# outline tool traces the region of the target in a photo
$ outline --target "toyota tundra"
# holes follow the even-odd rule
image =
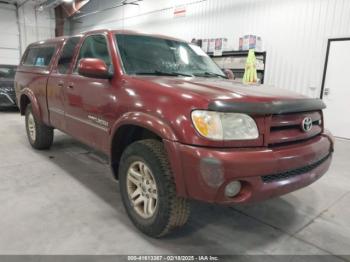
[[[137,228],[146,234],[155,237],[160,237],[185,224],[189,215],[189,199],[225,205],[233,205],[259,201],[291,192],[311,184],[321,177],[330,167],[333,149],[332,135],[325,130],[322,110],[326,107],[322,100],[308,98],[283,89],[272,88],[267,86],[248,86],[231,79],[197,46],[178,39],[157,35],[150,35],[121,30],[99,30],[69,37],[61,37],[28,45],[15,76],[16,97],[21,114],[25,116],[25,125],[29,142],[34,149],[49,149],[53,142],[55,128],[108,155],[115,178],[119,181],[122,200],[128,215]]]

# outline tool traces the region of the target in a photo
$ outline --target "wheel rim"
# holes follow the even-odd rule
[[[158,192],[156,182],[152,173],[150,169],[144,162],[140,161],[136,161],[131,164],[128,170],[127,175],[127,188],[129,199],[133,207],[137,214],[144,218],[148,218],[152,217],[156,210],[158,203]]]
[[[36,133],[35,122],[34,117],[32,113],[29,113],[28,118],[28,129],[29,135],[32,141],[35,141],[36,137]]]

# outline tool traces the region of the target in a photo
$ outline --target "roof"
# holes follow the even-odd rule
[[[159,38],[172,40],[182,42],[187,42],[187,41],[177,38],[169,36],[158,34],[154,34],[144,33],[136,31],[130,30],[111,30],[111,32],[118,34],[138,35],[143,36],[155,37]]]
[[[68,38],[70,37],[68,36],[60,36],[62,37],[51,38],[53,39],[48,39],[44,40],[31,43],[30,45],[38,45],[47,44],[58,43],[62,42]]]
[[[136,35],[154,37],[171,40],[182,42],[188,42],[181,39],[159,34],[151,34],[139,32],[131,30],[115,30],[103,29],[99,29],[97,30],[92,30],[84,32],[81,34],[74,35],[68,36],[62,36],[54,38],[41,41],[36,41],[38,42],[31,43],[31,45],[36,45],[47,44],[58,43],[62,42],[71,37],[77,36],[80,35],[84,35],[94,33],[113,32],[111,33],[118,34]]]

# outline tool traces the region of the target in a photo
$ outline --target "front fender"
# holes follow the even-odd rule
[[[111,129],[111,140],[117,131],[121,126],[128,125],[133,125],[142,127],[151,131],[156,134],[163,139],[174,141],[178,141],[177,136],[170,126],[161,119],[149,114],[141,112],[128,112],[121,117],[113,126]]]
[[[182,165],[180,157],[176,147],[176,141],[178,141],[178,137],[171,127],[161,119],[149,114],[141,112],[128,112],[121,117],[112,127],[111,132],[110,151],[112,156],[113,139],[117,132],[120,127],[127,125],[132,125],[142,127],[151,131],[159,136],[163,141],[165,149],[167,153],[169,162],[173,172],[176,189],[178,196],[187,197],[185,185],[183,177]]]
[[[40,105],[32,90],[28,89],[30,88],[26,88],[22,90],[19,103],[20,109],[21,114],[25,115],[25,110],[23,102],[24,97],[27,97],[29,100],[31,104],[34,116],[38,119],[42,120],[42,113]]]

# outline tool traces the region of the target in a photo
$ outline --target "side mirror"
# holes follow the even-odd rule
[[[232,71],[228,69],[225,69],[223,70],[228,79],[233,79],[234,81],[235,77]]]
[[[84,58],[79,61],[78,68],[78,73],[81,75],[88,77],[94,78],[107,79],[111,78],[114,75],[110,73],[106,64],[103,60],[95,58]]]

